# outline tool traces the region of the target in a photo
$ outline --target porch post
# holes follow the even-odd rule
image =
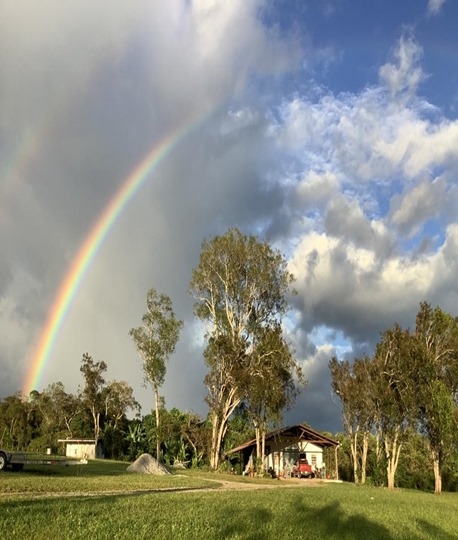
[[[335,480],[338,480],[339,478],[338,465],[338,449],[340,445],[336,445],[334,450],[335,458]]]

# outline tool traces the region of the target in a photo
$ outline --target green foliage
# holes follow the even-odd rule
[[[442,486],[442,474],[445,470],[446,461],[456,452],[456,433],[458,429],[458,406],[456,397],[458,393],[458,320],[438,308],[433,309],[423,301],[417,315],[415,332],[404,330],[396,324],[382,334],[373,358],[357,359],[353,362],[340,362],[334,357],[330,363],[333,389],[342,402],[344,424],[347,432],[352,437],[351,454],[354,465],[354,479],[356,475],[359,451],[358,442],[360,432],[369,433],[376,429],[384,444],[386,463],[389,469],[388,483],[391,488],[398,463],[401,467],[397,474],[408,476],[400,481],[404,484],[412,483],[424,489],[430,485],[430,473],[417,475],[402,470],[402,463],[398,462],[401,446],[407,442],[407,435],[410,430],[418,431],[425,436],[422,441],[427,443],[427,450],[430,466],[434,465],[436,493],[440,493]],[[378,456],[374,475],[378,475],[381,461]]]
[[[166,370],[166,362],[173,353],[175,349],[183,323],[175,318],[171,300],[167,295],[157,293],[154,289],[150,289],[147,294],[147,311],[142,318],[142,325],[130,330],[129,334],[132,338],[143,363],[143,370],[146,383],[150,384],[154,387],[161,387],[164,382]]]
[[[152,386],[155,398],[156,430],[156,458],[161,461],[161,453],[160,448],[162,439],[160,417],[160,402],[159,389],[164,383],[166,371],[166,362],[173,353],[175,349],[183,323],[175,318],[171,299],[165,294],[158,294],[155,289],[150,289],[147,294],[147,311],[142,318],[142,325],[136,328],[131,329],[129,333],[133,340],[143,364],[144,381]]]
[[[189,290],[195,299],[194,314],[206,324],[207,347],[203,357],[209,369],[204,381],[207,388],[206,402],[209,406],[212,425],[211,466],[217,468],[228,420],[242,400],[251,410],[253,419],[261,430],[265,430],[268,421],[279,418],[283,410],[291,403],[295,396],[294,376],[300,376],[300,371],[282,334],[280,321],[288,310],[287,295],[293,292],[292,288],[293,276],[288,272],[286,259],[266,242],[259,241],[256,237],[243,235],[238,229],[229,229],[225,234],[203,242],[198,266],[193,271]]]

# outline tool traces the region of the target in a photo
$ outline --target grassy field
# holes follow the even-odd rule
[[[305,481],[297,487],[287,487],[283,481],[263,480],[261,485],[274,484],[276,489],[220,491],[211,479],[252,483],[257,480],[222,475],[191,473],[160,477],[125,474],[126,463],[95,462],[83,467],[45,469],[40,467],[17,473],[5,472],[0,475],[0,539],[140,539],[144,538],[165,539],[325,539],[458,539],[458,494],[445,493],[438,497],[427,493],[399,490],[392,492],[380,488],[362,487],[346,484],[323,484],[313,487]],[[209,486],[216,488],[204,493],[195,489]]]

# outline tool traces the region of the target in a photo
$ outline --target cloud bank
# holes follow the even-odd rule
[[[411,32],[403,32],[385,53],[387,60],[374,67],[375,81],[355,91],[337,92],[311,78],[307,63],[314,53],[313,44],[282,28],[281,21],[271,21],[263,1],[226,1],[161,2],[111,3],[67,2],[65,7],[46,1],[26,9],[17,3],[6,2],[0,40],[2,85],[0,215],[0,367],[0,397],[19,390],[57,291],[75,255],[109,201],[148,152],[192,117],[198,118],[193,130],[163,159],[115,223],[88,270],[50,354],[40,384],[61,380],[69,391],[77,391],[80,359],[85,351],[109,364],[108,378],[128,380],[147,413],[153,405],[151,391],[142,387],[141,365],[127,331],[140,323],[149,287],[169,294],[185,327],[163,389],[167,405],[205,413],[201,332],[193,317],[188,285],[203,240],[234,226],[267,239],[286,254],[298,291],[286,329],[310,384],[287,420],[305,421],[324,429],[339,429],[339,407],[330,394],[328,362],[332,354],[351,357],[371,351],[381,332],[395,322],[412,326],[420,300],[426,300],[454,314],[458,299],[457,270],[458,224],[457,220],[458,122],[421,93],[428,76],[422,65],[424,49]],[[428,9],[436,14],[444,3],[429,1]],[[346,60],[342,52],[324,70]]]

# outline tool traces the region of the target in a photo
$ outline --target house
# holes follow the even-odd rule
[[[65,454],[67,457],[91,459],[103,458],[102,448],[99,441],[96,446],[96,441],[93,439],[68,438],[66,439],[59,439],[57,442],[65,444]]]
[[[327,471],[328,476],[331,470],[333,478],[338,479],[338,462],[337,449],[340,443],[322,434],[303,424],[300,424],[279,429],[266,434],[265,443],[265,456],[264,470],[271,468],[279,477],[286,477],[291,476],[292,471],[299,459],[299,455],[304,455],[314,471]],[[226,452],[229,457],[237,453],[244,468],[253,460],[256,453],[256,438]]]

